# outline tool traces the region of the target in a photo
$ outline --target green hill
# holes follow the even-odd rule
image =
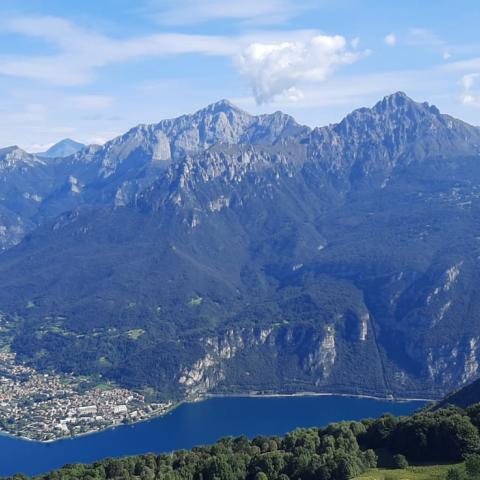
[[[460,389],[455,391],[448,395],[436,405],[438,409],[449,405],[454,405],[462,408],[466,408],[471,406],[480,402],[480,380],[477,380]]]

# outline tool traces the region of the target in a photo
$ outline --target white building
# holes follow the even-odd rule
[[[113,407],[113,413],[116,414],[125,414],[128,412],[127,407],[126,405],[117,405]]]
[[[97,407],[94,405],[88,405],[90,406],[86,406],[78,407],[77,411],[79,415],[87,415],[96,414],[97,412]]]

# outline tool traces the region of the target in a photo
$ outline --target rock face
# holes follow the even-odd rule
[[[49,181],[45,162],[37,157],[29,154],[18,147],[0,148],[0,251],[19,243],[26,233],[34,225],[31,219],[31,215],[38,210],[39,206],[43,200],[46,190],[45,185]]]
[[[478,377],[480,325],[479,269],[480,253],[480,130],[443,114],[434,107],[398,93],[387,97],[370,109],[358,109],[338,124],[311,130],[283,114],[252,116],[224,100],[192,114],[150,125],[141,125],[102,146],[89,146],[68,157],[45,161],[14,148],[0,151],[0,242],[5,251],[0,257],[0,311],[9,319],[11,346],[22,359],[40,368],[100,374],[131,388],[152,388],[168,398],[214,391],[325,391],[423,397],[435,397]],[[128,333],[139,329],[146,332],[138,338]]]

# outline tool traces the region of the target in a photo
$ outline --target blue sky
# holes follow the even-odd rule
[[[236,2],[221,0],[85,0],[79,2],[60,0],[0,0],[0,146],[17,144],[30,151],[38,151],[66,136],[86,143],[103,142],[139,123],[150,123],[192,111],[225,97],[253,114],[281,110],[293,115],[299,122],[314,126],[336,122],[354,108],[372,105],[386,94],[401,90],[417,100],[436,104],[441,110],[476,125],[480,125],[480,1],[424,0],[383,1],[363,0],[243,0]]]

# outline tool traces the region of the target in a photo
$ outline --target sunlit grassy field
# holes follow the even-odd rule
[[[406,469],[373,469],[368,471],[355,479],[356,480],[444,480],[448,469],[456,465],[431,465],[427,466],[411,466]],[[463,468],[463,465],[457,465],[459,468]]]

